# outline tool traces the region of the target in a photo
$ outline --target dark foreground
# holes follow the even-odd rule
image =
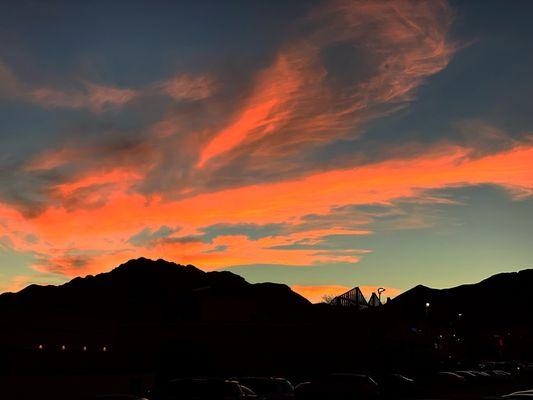
[[[533,358],[533,270],[493,276],[477,284],[442,290],[417,286],[382,306],[364,309],[323,304],[313,305],[286,286],[268,283],[252,284],[229,272],[204,272],[192,266],[181,266],[161,260],[130,260],[108,273],[76,279],[62,286],[31,286],[18,293],[0,295],[0,399],[24,399],[83,400],[116,393],[153,400],[198,399],[280,399],[322,400],[441,399],[495,399],[520,390],[533,389],[533,368],[527,361]],[[277,380],[257,377],[284,377]],[[513,398],[528,398],[528,393]]]
[[[5,375],[0,377],[1,399],[44,399],[65,400],[70,399],[147,400],[219,400],[241,400],[248,399],[281,400],[297,399],[304,400],[330,400],[431,399],[533,399],[533,364],[513,362],[486,362],[477,364],[475,369],[448,370],[410,376],[397,373],[368,374],[358,373],[335,373],[311,377],[296,376],[287,378],[240,376],[214,377],[165,377],[152,373],[133,373],[126,374],[117,372],[95,373],[69,373],[65,371],[60,374],[47,372],[41,374]]]

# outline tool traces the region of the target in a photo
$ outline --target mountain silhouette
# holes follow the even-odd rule
[[[451,360],[527,359],[533,356],[533,270],[495,275],[478,283],[447,289],[434,289],[419,285],[381,306],[359,311],[355,308],[321,304],[312,305],[285,285],[270,283],[252,284],[232,272],[205,272],[191,265],[179,265],[168,261],[141,258],[129,261],[106,273],[74,279],[60,286],[30,286],[16,293],[0,294],[0,372],[14,375],[84,373],[134,374],[152,372],[162,381],[178,376],[297,376],[301,379],[322,374],[343,371],[355,372],[404,370],[416,373],[439,369]]]
[[[117,330],[116,326],[183,323],[190,322],[237,322],[272,321],[290,318],[297,310],[311,306],[308,301],[285,285],[269,283],[250,284],[242,277],[227,271],[217,272],[205,272],[191,265],[180,265],[160,259],[154,260],[140,258],[126,262],[109,272],[82,278],[76,278],[60,286],[47,286],[31,285],[16,293],[7,293],[0,295],[0,312],[2,316],[0,338],[7,343],[20,341],[28,335],[34,340],[45,337],[81,336],[80,332],[86,336],[95,331],[111,332]]]
[[[518,323],[524,324],[533,322],[533,316],[530,310],[533,309],[533,268],[517,272],[501,273],[493,276],[474,284],[468,284],[446,289],[434,289],[421,285],[415,287],[405,292],[394,299],[386,306],[388,312],[400,318],[407,318],[426,317],[435,321],[448,321],[461,318],[487,325],[503,325]]]
[[[294,292],[287,285],[268,283],[249,284],[244,278],[227,271],[215,272],[205,272],[191,265],[180,265],[160,259],[154,260],[140,258],[126,262],[109,272],[83,278],[79,277],[59,286],[47,286],[31,285],[17,293],[6,293],[0,296],[0,310],[9,313],[25,311],[33,313],[64,313],[73,312],[91,315],[96,314],[117,317],[134,316],[138,318],[146,314],[155,315],[170,312],[179,319],[181,312],[186,312],[190,317],[191,307],[197,307],[202,301],[233,301],[233,306],[253,304],[259,312],[275,311],[310,304],[307,300]]]

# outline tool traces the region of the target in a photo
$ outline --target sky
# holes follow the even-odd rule
[[[533,102],[533,27],[530,23],[533,3],[525,0],[499,1],[318,0],[266,1],[56,1],[1,1],[0,7],[0,292],[18,290],[29,284],[60,284],[74,277],[104,272],[134,257],[162,258],[208,270],[230,270],[253,282],[282,282],[313,301],[359,286],[367,293],[384,286],[391,297],[420,283],[439,288],[480,280],[495,273],[533,267]]]

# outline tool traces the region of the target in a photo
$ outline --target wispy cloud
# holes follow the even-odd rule
[[[101,112],[111,108],[124,105],[136,97],[137,93],[133,90],[114,87],[84,82],[81,89],[77,90],[61,90],[53,88],[42,87],[31,91],[29,95],[32,101],[46,108],[70,108],[81,109],[85,108],[97,112]]]
[[[362,123],[373,117],[395,111],[413,98],[416,89],[430,76],[446,68],[456,48],[446,37],[454,15],[445,2],[424,3],[405,1],[391,3],[386,1],[334,1],[314,10],[300,28],[308,33],[284,45],[272,65],[258,75],[254,91],[237,115],[234,122],[213,136],[201,153],[199,166],[203,167],[209,160],[227,153],[226,163],[244,154],[248,156],[279,158],[318,142],[330,141],[348,134],[355,134]],[[347,58],[356,54],[370,61],[365,75],[352,74],[343,79],[333,74],[333,67],[327,63],[330,48],[342,53]]]
[[[156,88],[158,88],[163,92],[175,99],[180,100],[202,100],[211,96],[216,89],[216,85],[213,79],[205,75],[193,76],[186,74],[182,74],[169,79],[157,85]]]
[[[447,121],[439,134],[428,128],[415,135],[379,131],[372,126],[409,114],[421,99],[424,86],[438,80],[459,51],[452,30],[455,12],[445,1],[334,0],[322,2],[296,18],[269,47],[235,61],[214,53],[197,63],[182,62],[149,71],[113,79],[114,74],[101,74],[107,79],[89,79],[81,69],[51,79],[0,63],[0,96],[7,104],[33,112],[41,130],[40,117],[56,121],[26,153],[7,152],[0,159],[0,234],[9,238],[9,250],[39,271],[67,276],[100,271],[133,256],[163,257],[212,269],[238,265],[283,264],[292,269],[345,264],[355,267],[376,254],[370,239],[380,235],[408,234],[442,225],[441,207],[459,206],[461,199],[437,191],[444,188],[492,184],[513,195],[511,201],[522,201],[533,194],[531,168],[533,150],[530,131],[497,124],[490,119],[470,115]]]
[[[157,229],[153,230],[149,228],[146,228],[132,236],[126,241],[134,246],[143,247],[149,247],[154,245],[158,240],[167,238],[176,232],[178,232],[181,228],[172,228],[163,225]]]
[[[132,168],[140,178],[133,189],[148,197],[157,196],[174,199],[241,186],[292,179],[336,167],[335,162],[324,163],[321,156],[313,156],[314,149],[347,137],[359,137],[363,124],[379,116],[387,115],[405,106],[414,98],[417,88],[431,76],[444,69],[451,59],[457,47],[447,38],[454,14],[445,2],[330,1],[320,6],[299,20],[268,66],[256,72],[247,90],[227,98],[229,83],[208,74],[180,73],[134,89],[94,83],[85,80],[64,88],[22,85],[21,95],[46,107],[85,108],[97,113],[150,100],[161,93],[173,100],[193,100],[199,108],[178,109],[134,136],[122,137],[111,129],[106,129],[99,142],[70,141],[36,156],[26,164],[16,180],[35,182],[42,200],[36,210],[41,211],[48,195],[50,204],[57,202],[49,193],[51,184],[44,176],[59,184],[106,170]],[[338,59],[363,59],[366,68],[362,71],[338,63]],[[352,165],[368,161],[355,154],[350,158]],[[223,110],[224,117],[206,114],[211,110]],[[27,196],[24,207],[32,206],[31,196]]]

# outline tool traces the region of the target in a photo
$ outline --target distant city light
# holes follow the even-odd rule
[[[425,305],[427,309],[428,308],[430,307],[430,303],[428,302],[427,301]]]
[[[65,351],[66,350],[66,346],[64,345],[62,345],[61,348],[62,351]]]
[[[107,351],[107,347],[105,346],[103,346],[102,349],[103,352],[106,352]]]
[[[43,350],[44,348],[45,347],[41,344],[39,344],[38,347],[39,350]]]

